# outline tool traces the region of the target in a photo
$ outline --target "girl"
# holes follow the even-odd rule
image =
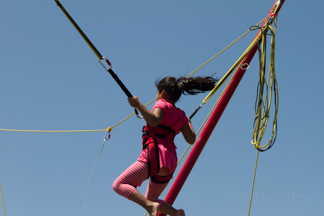
[[[189,94],[193,95],[202,92],[208,91],[213,89],[218,79],[211,77],[195,77],[189,78],[183,77],[177,78],[172,76],[168,76],[156,83],[157,91],[156,102],[151,112],[142,104],[136,96],[128,98],[129,104],[139,110],[144,118],[147,124],[143,129],[143,149],[139,159],[127,169],[117,178],[113,184],[113,188],[115,192],[140,205],[147,210],[151,216],[157,216],[159,212],[173,216],[186,216],[182,209],[177,210],[163,200],[157,199],[166,187],[176,168],[177,162],[176,147],[173,141],[176,134],[182,132],[185,140],[190,144],[194,144],[196,137],[195,132],[189,120],[186,116],[185,112],[175,106],[175,104],[179,99],[182,94]],[[146,178],[150,178],[147,188],[145,196],[144,196],[136,190],[136,186],[141,184]]]

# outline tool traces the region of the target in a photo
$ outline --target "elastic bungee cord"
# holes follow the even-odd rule
[[[58,6],[70,21],[83,38],[93,51],[95,53],[99,60],[99,63],[103,66],[106,71],[108,71],[117,83],[127,96],[128,97],[133,97],[133,96],[126,87],[117,76],[112,69],[112,66],[110,62],[107,58],[103,57],[97,49],[77,24],[69,14],[60,2],[59,0],[54,0],[57,4]],[[140,117],[137,109],[135,107],[134,109],[136,114],[138,118],[142,119],[144,117]],[[107,69],[101,61],[104,60],[105,60],[109,67],[109,69]]]

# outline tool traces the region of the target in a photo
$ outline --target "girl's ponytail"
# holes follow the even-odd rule
[[[214,78],[210,76],[202,77],[196,76],[198,77],[189,77],[191,78],[183,77],[177,78],[172,76],[168,76],[159,81],[156,82],[156,86],[161,93],[162,89],[166,91],[168,95],[170,100],[176,102],[180,98],[181,94],[188,94],[193,95],[207,91],[212,90],[218,80],[218,79]]]
[[[177,87],[183,91],[183,94],[189,94],[194,95],[198,93],[200,93],[211,90],[214,88],[215,84],[218,80],[210,76],[205,77],[201,77],[197,76],[198,77],[189,77],[191,78],[183,77],[179,78],[177,83]]]

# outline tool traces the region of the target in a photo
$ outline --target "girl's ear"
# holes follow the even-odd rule
[[[163,88],[161,92],[161,97],[164,98],[165,98],[166,94],[166,92]]]

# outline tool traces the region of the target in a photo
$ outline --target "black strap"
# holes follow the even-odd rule
[[[160,125],[156,126],[164,129],[174,134],[175,136],[176,134],[177,133],[168,126],[164,126],[166,125],[158,124]],[[166,141],[165,135],[158,133],[154,131],[155,136],[159,138],[165,139]],[[147,126],[145,126],[142,128],[143,136],[148,135],[149,135],[149,131],[146,130]]]
[[[165,176],[158,176],[160,175],[151,176],[151,180],[152,182],[161,184],[169,182],[173,176],[173,172],[172,174]]]
[[[158,127],[168,130],[168,131],[173,133],[175,134],[177,133],[168,126],[167,126],[160,124],[156,127]]]
[[[161,138],[165,140],[166,140],[165,135],[160,134],[158,133],[154,133],[154,137]],[[148,136],[149,135],[149,131],[143,131],[143,136]]]

